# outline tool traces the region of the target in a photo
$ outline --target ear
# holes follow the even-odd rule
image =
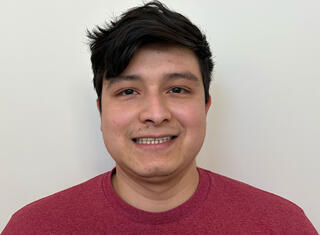
[[[211,95],[209,95],[209,97],[208,101],[205,106],[205,109],[207,115],[209,109],[211,105]]]
[[[100,129],[102,132],[102,123],[101,110],[99,104],[99,100],[97,97],[96,102],[97,108],[99,112],[100,118]]]
[[[97,108],[100,114],[101,117],[101,110],[99,104],[99,98],[97,98],[96,101]]]

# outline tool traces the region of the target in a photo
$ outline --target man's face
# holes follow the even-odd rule
[[[195,166],[195,158],[203,143],[206,127],[206,115],[210,105],[210,101],[205,105],[203,82],[197,58],[192,51],[181,47],[156,44],[151,44],[142,47],[138,50],[125,70],[117,77],[104,82],[101,98],[101,129],[106,147],[116,163],[117,171],[122,171],[131,176],[147,178],[167,177],[176,173],[182,173],[191,166]]]

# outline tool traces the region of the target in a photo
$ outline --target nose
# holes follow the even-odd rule
[[[162,96],[157,94],[157,95],[148,96],[143,99],[142,106],[139,117],[141,122],[145,123],[146,124],[151,124],[157,126],[158,126],[166,122],[169,122],[171,118],[171,113],[169,109],[168,105],[164,97],[160,97]]]

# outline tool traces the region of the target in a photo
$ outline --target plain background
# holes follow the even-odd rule
[[[213,52],[216,65],[212,87],[213,104],[208,116],[208,129],[205,144],[198,159],[200,166],[285,197],[302,207],[313,224],[320,230],[320,149],[320,110],[320,14],[320,2],[316,0],[299,1],[289,0],[270,0],[266,1],[238,0],[165,0],[168,6],[186,15],[206,33]],[[16,210],[33,201],[84,181],[112,168],[114,164],[105,149],[99,127],[99,117],[95,104],[96,95],[92,85],[92,75],[85,31],[97,24],[101,24],[131,7],[143,3],[139,1],[88,0],[84,1],[58,0],[53,1],[33,0],[1,0],[0,5],[0,105],[1,109],[0,124],[0,232]]]

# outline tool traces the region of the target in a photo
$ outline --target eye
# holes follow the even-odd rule
[[[122,91],[118,93],[118,95],[123,96],[131,95],[136,94],[138,93],[133,89],[124,89],[126,90],[122,90]]]
[[[180,87],[175,87],[171,88],[169,92],[172,93],[185,93],[189,92],[185,89]]]

